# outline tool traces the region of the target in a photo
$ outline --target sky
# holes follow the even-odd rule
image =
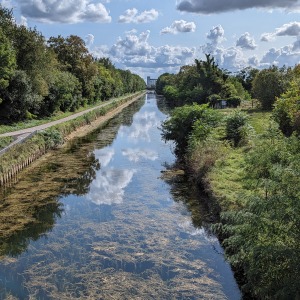
[[[32,28],[36,27],[47,39],[53,36],[61,35],[65,37],[72,35],[79,35],[85,42],[90,52],[96,57],[109,57],[117,68],[127,69],[144,77],[156,78],[164,72],[177,73],[182,65],[193,64],[195,59],[205,59],[205,53],[212,53],[220,67],[232,72],[236,72],[245,67],[265,68],[272,65],[293,67],[300,62],[300,0],[142,0],[0,0],[2,6],[13,9],[16,22]]]

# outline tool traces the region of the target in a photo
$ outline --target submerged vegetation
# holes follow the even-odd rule
[[[173,156],[170,150],[160,139],[156,119],[160,120],[165,117],[154,109],[154,102],[149,104],[142,99],[135,102],[122,113],[110,121],[106,127],[69,144],[68,147],[54,150],[49,158],[42,159],[20,175],[21,179],[14,187],[12,191],[7,190],[0,211],[0,228],[6,230],[5,239],[0,240],[0,272],[0,278],[5,277],[6,281],[0,281],[0,298],[9,299],[8,292],[13,299],[37,298],[66,299],[198,299],[199,294],[208,299],[239,299],[239,292],[229,267],[218,252],[219,245],[215,237],[207,236],[202,228],[197,227],[201,218],[200,205],[190,192],[189,185],[181,187],[180,180],[173,178],[177,186],[171,189],[158,178],[164,161],[173,162]],[[145,144],[162,153],[160,157],[154,160],[144,157],[138,162],[124,155],[124,147],[144,147]],[[115,188],[120,183],[124,189],[124,172],[127,168],[136,172],[121,201],[115,202]],[[103,205],[98,203],[96,198],[88,197],[95,193],[98,197],[107,196]],[[4,227],[6,218],[11,220],[10,226]],[[149,133],[151,141],[146,142],[145,133]],[[113,151],[114,155],[108,163],[107,158]],[[116,138],[114,146],[110,144]],[[56,202],[64,205],[55,206]],[[139,113],[135,114],[143,106]]]
[[[300,154],[299,122],[300,106],[299,65],[292,68],[281,68],[273,67],[263,70],[246,69],[233,76],[219,69],[209,55],[204,62],[196,61],[196,65],[183,67],[177,75],[165,74],[158,79],[157,91],[164,94],[171,104],[179,107],[175,108],[170,117],[163,125],[163,137],[167,140],[175,140],[176,152],[183,161],[190,178],[210,195],[209,207],[219,216],[219,221],[212,226],[221,239],[228,259],[233,267],[245,297],[260,299],[298,299],[300,295],[300,177]],[[237,96],[243,99],[241,108],[213,111],[211,107],[221,107],[214,105],[218,99],[228,100],[223,90],[230,91],[227,97]],[[247,100],[248,95],[256,96],[259,104],[258,108],[250,108],[254,102]],[[213,123],[208,122],[207,115],[218,116]],[[192,78],[190,86],[184,84],[184,78]],[[237,82],[242,83],[242,89],[236,90]]]

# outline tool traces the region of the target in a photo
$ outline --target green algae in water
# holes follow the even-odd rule
[[[35,238],[32,231],[27,237],[26,252],[13,255],[4,251],[0,265],[0,298],[31,299],[226,299],[239,299],[240,295],[230,269],[220,252],[221,250],[215,237],[209,236],[198,221],[202,220],[201,210],[188,186],[180,184],[181,178],[175,180],[176,184],[167,183],[160,178],[164,164],[172,164],[174,158],[170,150],[170,145],[162,142],[158,128],[165,115],[157,109],[156,99],[149,97],[146,103],[142,102],[127,109],[109,123],[107,127],[87,138],[80,139],[77,145],[57,151],[52,158],[31,169],[19,182],[12,193],[7,195],[5,199],[8,208],[14,198],[16,208],[18,202],[26,203],[27,218],[15,214],[17,230],[21,236],[29,228],[29,224],[36,224],[37,229],[45,218],[51,226],[42,230]],[[30,209],[30,202],[37,203],[36,212],[43,205],[48,212],[47,204],[58,205],[59,211],[38,217]],[[6,235],[5,239],[14,236],[12,231]]]

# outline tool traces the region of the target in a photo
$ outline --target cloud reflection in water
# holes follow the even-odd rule
[[[99,161],[101,165],[101,167],[106,167],[110,163],[113,158],[115,154],[115,150],[111,148],[102,148],[104,149],[99,149],[95,150],[95,156]]]
[[[134,174],[136,170],[130,170],[126,169],[124,170],[110,169],[105,171],[101,171],[97,174],[97,178],[91,185],[90,191],[88,195],[87,194],[87,199],[91,201],[97,205],[101,205],[106,204],[106,205],[119,204],[123,202],[124,194],[125,189],[131,181]]]
[[[137,141],[139,140],[143,140],[149,142],[151,141],[150,135],[149,133],[150,129],[154,127],[158,127],[160,124],[160,122],[156,115],[156,112],[150,112],[146,111],[146,112],[136,114],[134,117],[134,121],[131,127],[128,127],[122,126],[119,131],[121,136],[126,136],[131,140]]]
[[[141,149],[131,149],[130,148],[122,150],[122,155],[128,158],[129,160],[130,161],[137,162],[141,160],[142,159],[146,159],[154,161],[158,159],[158,153],[155,151],[148,149],[143,150]]]

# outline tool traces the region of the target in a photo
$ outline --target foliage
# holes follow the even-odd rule
[[[228,258],[236,268],[242,268],[248,282],[243,287],[244,291],[249,291],[255,296],[261,299],[296,299],[300,292],[299,286],[300,274],[300,232],[299,228],[300,198],[299,192],[300,188],[299,172],[300,168],[299,160],[300,140],[294,136],[287,138],[282,137],[277,130],[271,128],[267,135],[263,136],[261,141],[249,154],[246,161],[246,168],[248,180],[255,191],[254,195],[248,197],[244,208],[237,212],[227,212],[222,214],[222,228],[223,234],[226,238],[224,244]]]
[[[55,112],[60,111],[64,112],[69,111],[73,111],[79,108],[81,104],[82,96],[81,91],[81,87],[80,83],[76,77],[70,73],[66,71],[57,71],[53,76],[52,81],[49,87],[49,95],[44,99],[45,103],[44,107],[45,111],[44,113],[45,115],[49,114],[50,115]]]
[[[45,145],[46,149],[54,149],[56,148],[64,142],[63,137],[61,133],[56,129],[53,129],[51,128],[47,130],[40,133],[40,134],[43,138],[45,142]]]
[[[141,77],[130,72],[117,69],[108,58],[94,59],[87,49],[84,41],[76,35],[52,37],[46,42],[45,37],[35,29],[16,24],[11,10],[7,10],[0,5],[0,123],[11,123],[33,118],[40,118],[51,115],[60,111],[73,111],[87,104],[91,104],[129,93],[133,93],[145,89],[145,82]]]
[[[13,138],[11,137],[0,137],[0,150],[6,147],[13,142]]]
[[[208,105],[199,105],[195,103],[192,105],[186,105],[182,107],[176,108],[173,111],[170,118],[162,124],[162,136],[166,141],[170,140],[174,141],[175,145],[175,154],[182,155],[186,151],[188,144],[189,139],[193,133],[194,138],[198,138],[205,139],[209,134],[212,128],[217,124],[219,120],[219,116],[217,111],[209,108]]]
[[[299,78],[292,81],[287,91],[277,98],[273,112],[274,119],[278,122],[280,128],[285,135],[290,136],[294,130],[300,135],[300,76]]]
[[[226,99],[227,103],[227,106],[230,108],[238,108],[236,107],[240,106],[242,100],[241,98],[237,96],[232,96],[234,97],[230,97]]]
[[[229,76],[228,72],[219,68],[214,58],[210,54],[206,54],[206,60],[200,60],[196,59],[193,65],[182,66],[178,74],[172,75],[167,73],[163,74],[158,78],[156,86],[156,93],[164,95],[166,99],[173,103],[176,106],[181,106],[185,104],[190,104],[194,103],[203,104],[209,103],[213,108],[219,99],[226,100],[233,97],[238,97],[241,99],[249,98],[249,93],[245,91],[241,83],[235,78]]]
[[[14,71],[16,66],[16,60],[15,53],[9,40],[4,34],[1,28],[0,29],[0,89],[4,89],[7,88],[9,84],[9,80],[13,74]],[[1,103],[1,98],[0,101]]]
[[[257,73],[259,73],[259,70],[251,67],[248,67],[244,68],[238,72],[235,78],[242,84],[245,90],[249,93],[253,92],[252,91],[253,81]]]
[[[158,78],[156,82],[156,93],[160,95],[163,95],[164,93],[163,91],[165,86],[169,85],[173,85],[175,81],[174,82],[175,76],[174,74],[165,73],[158,77]]]
[[[286,91],[288,84],[289,80],[288,74],[288,70],[284,68],[280,69],[274,66],[268,69],[264,69],[257,73],[253,81],[252,93],[259,101],[263,110],[271,110],[276,99],[276,97],[279,97],[282,93]]]
[[[250,129],[250,126],[248,122],[248,115],[245,113],[238,110],[236,110],[230,115],[226,118],[226,138],[231,141],[233,142],[234,147],[236,147],[240,145],[244,145],[247,141]]]
[[[4,120],[7,122],[15,121],[26,118],[26,113],[29,109],[33,112],[38,111],[41,103],[41,97],[33,92],[33,91],[30,79],[24,71],[16,71],[14,75],[11,79],[8,88],[2,93],[2,97],[3,101],[1,104],[0,119]]]

